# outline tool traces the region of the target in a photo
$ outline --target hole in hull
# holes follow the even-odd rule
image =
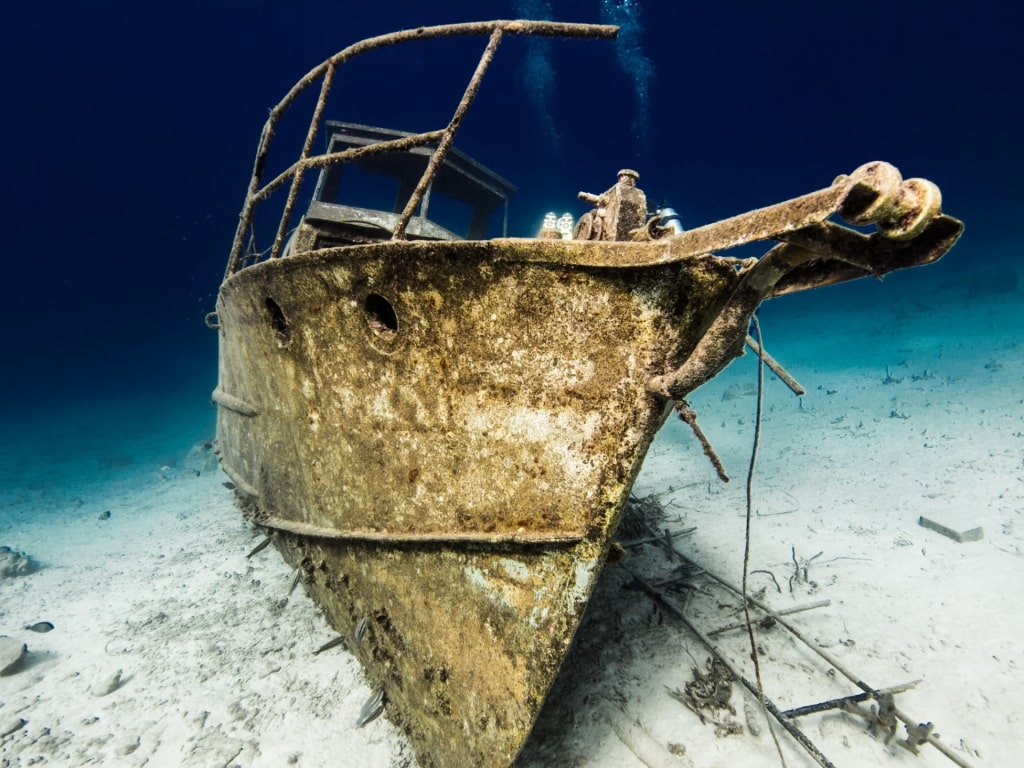
[[[272,298],[267,297],[265,300],[265,305],[270,317],[271,325],[274,331],[278,346],[282,348],[286,347],[290,342],[291,332],[290,326],[280,306]]]
[[[364,307],[370,329],[380,338],[389,341],[396,337],[398,330],[398,319],[392,304],[380,294],[372,293],[365,298]]]

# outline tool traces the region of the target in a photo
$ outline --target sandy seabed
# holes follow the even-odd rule
[[[0,462],[0,544],[30,556],[40,567],[31,574],[0,579],[0,633],[29,646],[18,671],[0,677],[0,766],[416,766],[405,737],[384,717],[356,729],[355,720],[371,692],[355,659],[340,647],[315,657],[312,651],[335,635],[300,588],[289,594],[293,575],[273,549],[245,558],[262,537],[243,521],[204,441],[212,438],[212,416],[201,404],[151,423],[155,405],[105,405],[8,420]],[[895,700],[900,710],[919,722],[932,722],[940,739],[965,765],[1016,766],[1024,740],[1024,620],[1018,600],[1024,586],[1024,345],[1017,335],[1021,293],[975,297],[951,286],[913,303],[878,296],[855,313],[841,307],[762,313],[766,346],[809,390],[800,401],[771,376],[766,379],[753,501],[750,589],[777,610],[827,600],[829,605],[789,617],[802,635],[877,689],[919,681]],[[670,694],[705,669],[709,652],[671,613],[638,591],[629,572],[654,573],[673,566],[663,548],[644,545],[605,569],[568,659],[517,766],[680,766],[748,768],[781,764],[756,699],[734,683],[730,711],[704,711],[706,722]],[[749,354],[691,398],[703,426],[733,479],[721,484],[686,426],[673,419],[658,435],[635,487],[636,497],[656,494],[667,513],[666,527],[697,529],[675,543],[688,558],[728,581],[741,583],[744,539],[745,482],[755,424],[756,359]],[[765,694],[783,710],[858,692],[831,665],[776,626],[756,630]],[[798,725],[835,766],[946,766],[954,763],[928,744],[915,756],[902,746],[903,726],[888,744],[858,717],[832,710],[799,718]],[[695,590],[669,592],[705,632],[737,619],[736,604],[724,590],[698,578]],[[722,649],[752,677],[746,634],[736,630],[715,635]],[[982,527],[982,540],[960,543],[918,524],[922,515],[959,532]],[[779,735],[788,766],[815,765],[788,735]],[[49,620],[54,630],[38,634],[25,626]]]

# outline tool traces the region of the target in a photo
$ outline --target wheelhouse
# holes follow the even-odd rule
[[[315,247],[371,242],[389,239],[436,150],[434,146],[417,146],[406,150],[368,153],[322,169],[305,220],[321,231]],[[409,222],[406,233],[409,239],[442,240],[478,240],[507,235],[509,198],[517,190],[514,186],[453,147],[446,155],[430,181],[415,215]],[[414,134],[395,130],[335,121],[326,121],[327,155],[410,137]]]

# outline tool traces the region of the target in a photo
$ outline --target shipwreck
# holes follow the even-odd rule
[[[268,533],[380,691],[364,720],[380,709],[406,732],[422,767],[509,766],[521,749],[576,631],[648,446],[667,416],[744,350],[752,315],[762,301],[793,292],[934,262],[956,242],[963,224],[941,212],[939,189],[924,179],[904,179],[892,165],[873,161],[804,196],[684,232],[649,208],[635,172],[610,166],[607,192],[581,195],[594,209],[582,217],[571,236],[507,237],[507,209],[514,186],[453,147],[454,138],[502,38],[514,35],[598,38],[614,37],[615,27],[526,21],[494,21],[404,31],[349,46],[310,71],[272,111],[264,130],[211,325],[219,330],[217,451],[245,515]],[[485,50],[448,125],[432,132],[412,133],[325,120],[324,107],[337,69],[355,57],[382,47],[453,35],[486,36]],[[302,92],[319,84],[320,90],[299,158],[273,179],[263,179],[277,123]],[[280,221],[269,242],[256,243],[254,213],[272,198],[279,201]],[[360,199],[363,178],[383,177],[395,191],[385,201]],[[446,198],[468,213],[461,231],[440,219]],[[768,244],[761,258],[729,257],[728,250],[754,241]],[[299,216],[302,182],[316,175],[315,188]]]

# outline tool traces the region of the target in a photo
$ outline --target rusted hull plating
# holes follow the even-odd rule
[[[520,21],[496,21],[411,30],[358,43],[335,54],[305,76],[272,111],[263,132],[216,310],[220,347],[218,450],[247,515],[269,530],[335,628],[347,636],[373,684],[383,689],[387,715],[405,730],[423,768],[508,767],[527,736],[571,641],[646,450],[672,402],[685,410],[684,398],[742,353],[752,313],[765,298],[935,261],[952,246],[963,225],[942,213],[939,189],[923,179],[904,179],[890,164],[869,163],[809,195],[671,236],[650,220],[633,171],[622,169],[615,188],[583,198],[596,205],[573,240],[495,240],[483,242],[407,242],[407,224],[421,205],[503,35],[533,35],[602,38],[616,34],[613,27]],[[488,35],[487,45],[447,128],[319,156],[311,153],[337,67],[370,49],[456,34]],[[285,248],[304,173],[379,153],[432,147],[431,159],[384,243],[332,247],[339,232],[308,215]],[[321,89],[300,158],[277,178],[262,180],[275,125],[299,94],[317,81]],[[271,248],[256,247],[254,210],[285,185],[290,185]],[[766,239],[777,243],[760,259],[736,260],[710,254]],[[875,225],[870,237],[837,224],[836,216],[858,226]]]
[[[398,243],[346,250],[332,255],[305,254],[248,268],[224,283],[218,305],[221,333],[218,440],[223,466],[245,495],[245,508],[256,521],[279,532],[278,544],[337,628],[348,635],[364,617],[369,631],[354,648],[374,683],[385,688],[389,716],[407,729],[425,766],[507,766],[521,747],[572,638],[643,456],[664,415],[666,401],[644,388],[653,375],[676,366],[692,350],[737,283],[735,268],[711,257],[615,270],[572,262],[572,251],[657,263],[665,249],[654,244],[493,241],[455,244]]]
[[[221,340],[218,439],[222,465],[238,486],[247,515],[271,531],[334,626],[347,635],[365,618],[368,632],[354,647],[372,681],[385,690],[388,716],[405,729],[423,766],[508,766],[519,751],[571,642],[642,459],[671,402],[679,402],[741,353],[749,317],[764,297],[936,260],[954,244],[962,226],[954,219],[934,213],[901,241],[877,234],[869,238],[821,220],[839,205],[860,213],[848,204],[865,184],[854,178],[835,188],[667,239],[643,242],[517,240],[441,243],[403,241],[309,251],[251,266],[224,280],[217,305]],[[781,242],[757,262],[698,255],[706,246],[769,237]],[[859,172],[864,179],[890,170],[876,165]]]

